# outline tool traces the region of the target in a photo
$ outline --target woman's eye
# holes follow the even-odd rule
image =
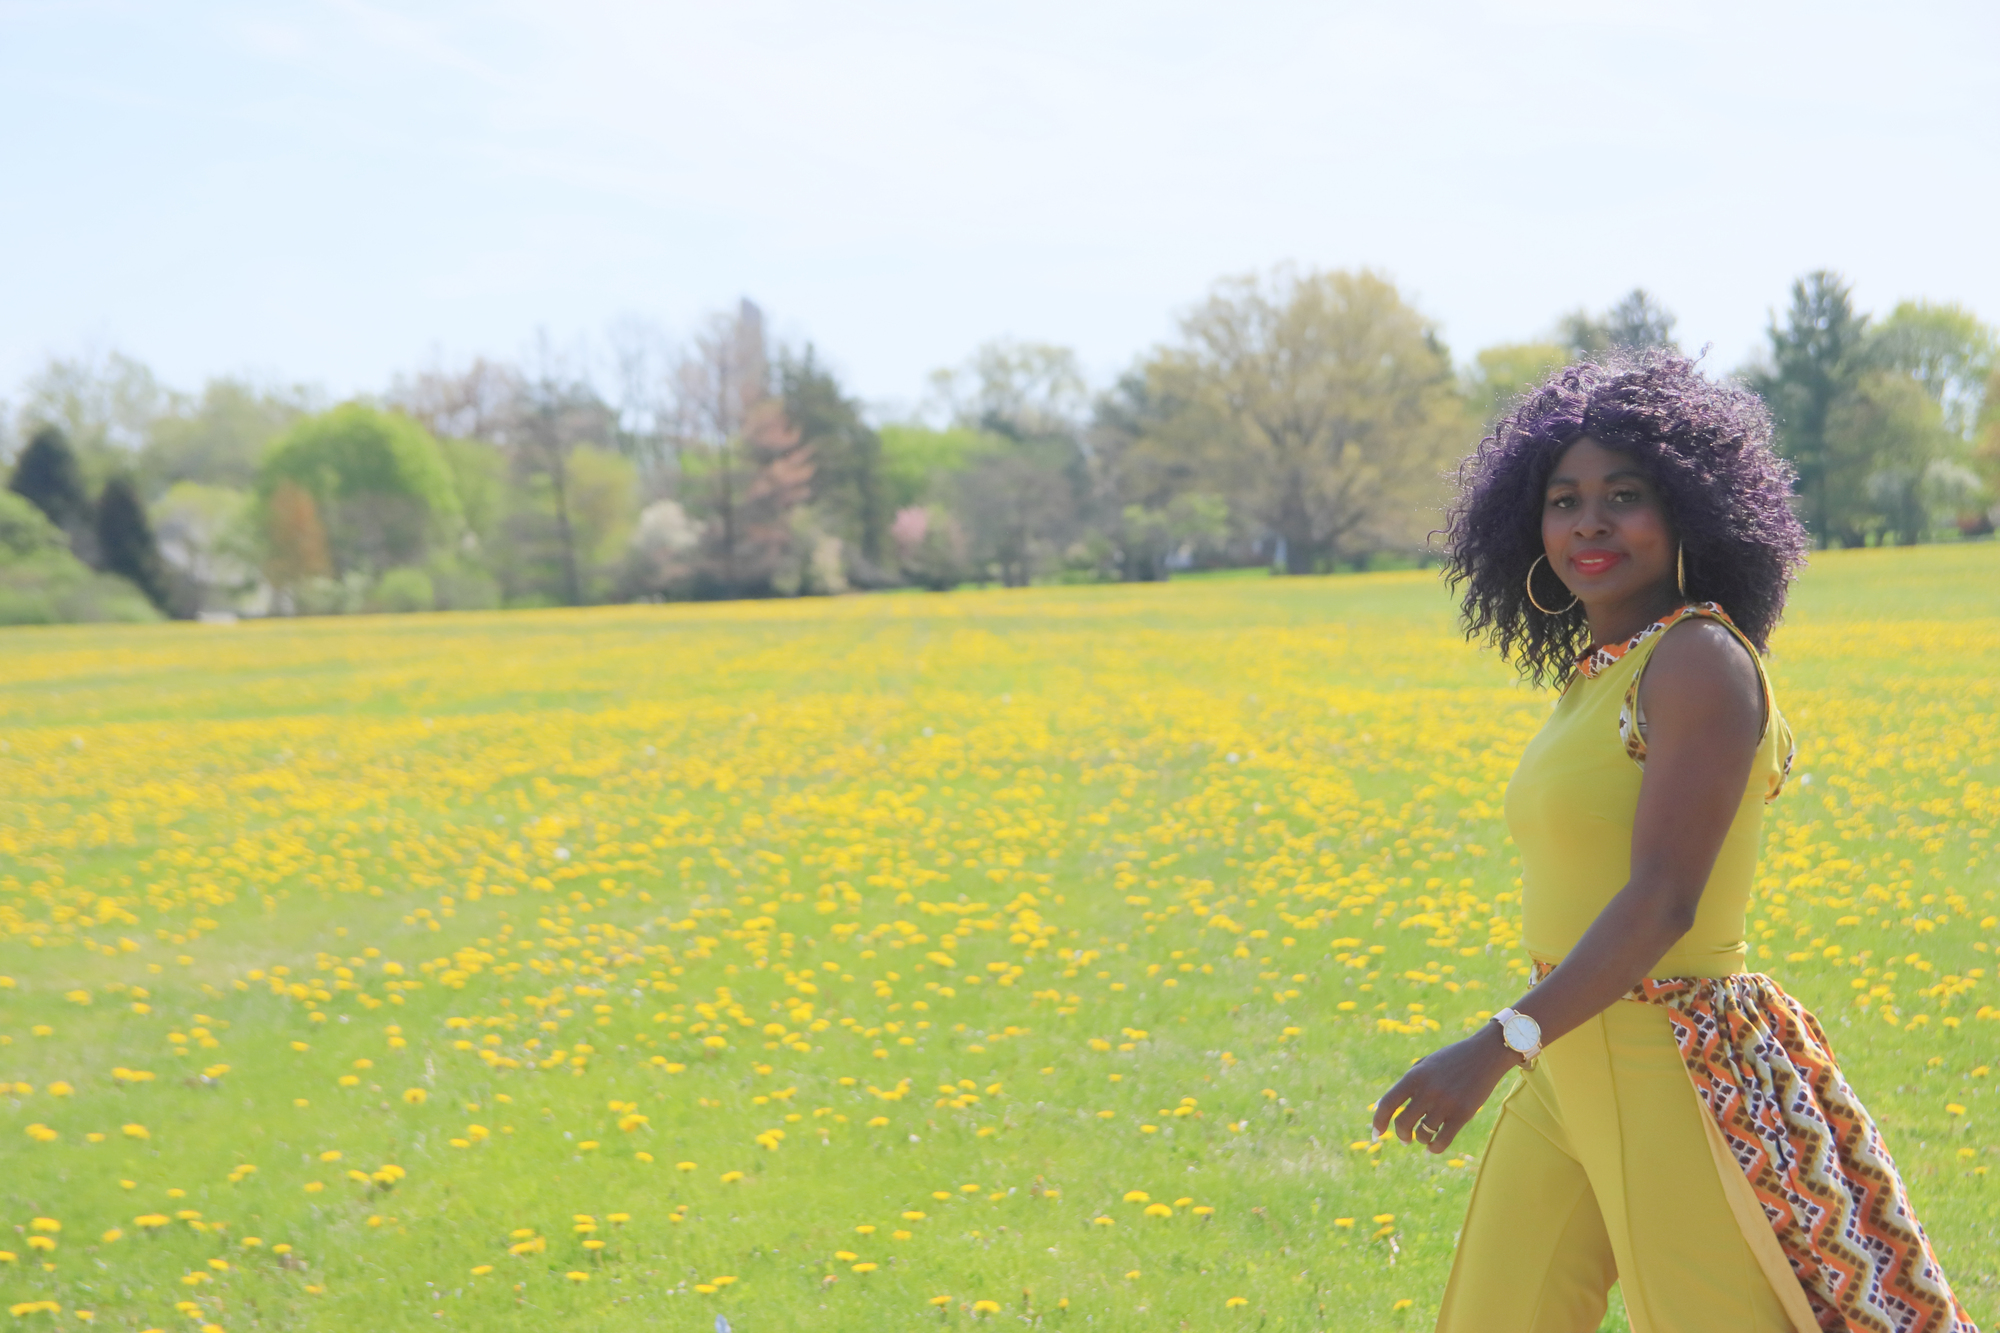
[[[1614,502],[1624,504],[1638,503],[1642,501],[1643,497],[1640,492],[1633,489],[1621,489],[1613,493],[1612,498]]]

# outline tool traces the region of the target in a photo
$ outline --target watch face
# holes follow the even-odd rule
[[[1530,1017],[1518,1014],[1509,1018],[1503,1025],[1503,1033],[1509,1046],[1518,1051],[1526,1051],[1534,1047],[1538,1042],[1540,1033],[1538,1024]]]

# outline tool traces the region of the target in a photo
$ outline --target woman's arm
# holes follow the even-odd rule
[[[1696,619],[1667,631],[1647,664],[1640,691],[1647,724],[1647,756],[1633,832],[1630,878],[1554,972],[1513,1007],[1538,1021],[1545,1047],[1615,1002],[1639,982],[1692,925],[1702,891],[1745,791],[1765,722],[1763,688],[1745,649],[1721,625]],[[1393,1129],[1409,1143],[1420,1120],[1439,1129],[1424,1142],[1433,1152],[1444,1152],[1519,1057],[1504,1045],[1497,1024],[1487,1023],[1476,1033],[1419,1061],[1376,1104],[1374,1133]]]

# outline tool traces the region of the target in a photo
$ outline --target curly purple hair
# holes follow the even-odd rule
[[[1660,349],[1571,364],[1519,398],[1458,469],[1459,494],[1447,513],[1445,575],[1455,591],[1463,587],[1462,611],[1467,638],[1484,637],[1536,684],[1564,684],[1591,640],[1582,607],[1548,615],[1530,606],[1525,586],[1531,565],[1544,551],[1540,525],[1547,479],[1567,445],[1587,435],[1606,448],[1632,456],[1656,485],[1683,550],[1688,597],[1718,603],[1752,643],[1764,651],[1783,611],[1789,582],[1807,555],[1808,537],[1790,502],[1795,473],[1771,448],[1771,416],[1759,397],[1738,385],[1709,381],[1686,356]],[[1545,576],[1544,602],[1558,592],[1556,581]]]

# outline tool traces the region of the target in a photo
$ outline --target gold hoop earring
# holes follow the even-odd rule
[[[1688,598],[1685,576],[1684,555],[1684,543],[1677,546],[1677,584],[1680,595],[1684,601]]]
[[[1575,607],[1581,599],[1574,596],[1572,602],[1567,606],[1558,610],[1552,610],[1542,605],[1534,596],[1532,588],[1532,578],[1534,569],[1546,559],[1545,554],[1538,556],[1535,562],[1531,563],[1525,583],[1528,599],[1535,608],[1546,615],[1557,615],[1565,613]]]

